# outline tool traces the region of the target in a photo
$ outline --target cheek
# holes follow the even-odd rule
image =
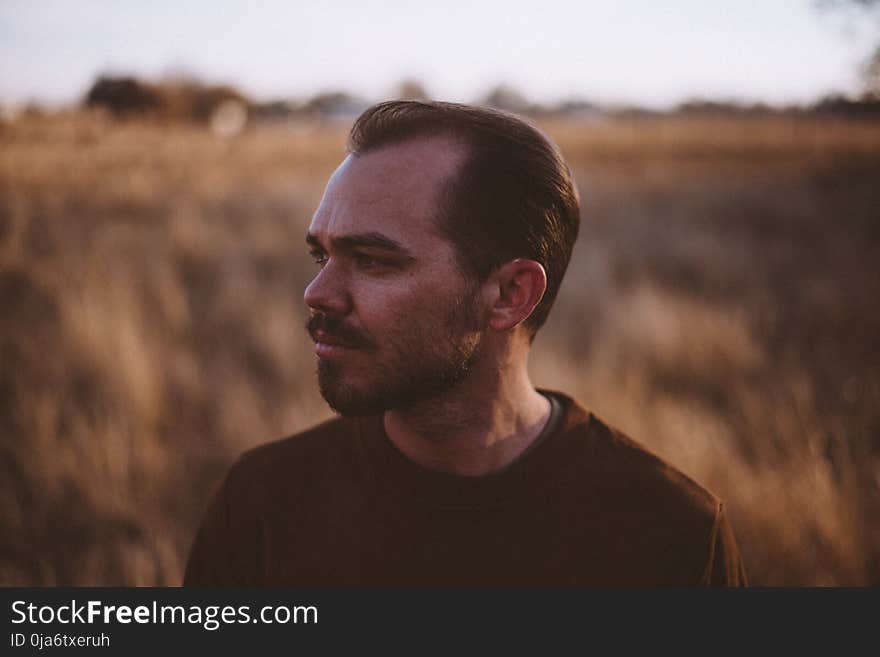
[[[433,281],[417,283],[410,280],[407,285],[390,285],[361,290],[356,302],[358,317],[364,328],[377,338],[394,333],[418,332],[420,326],[435,326],[441,323],[443,309],[457,299],[448,298],[442,287]]]

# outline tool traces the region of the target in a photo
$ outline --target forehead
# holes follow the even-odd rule
[[[320,205],[308,231],[323,241],[353,233],[378,232],[405,244],[436,237],[435,221],[445,185],[455,176],[466,156],[465,147],[449,137],[429,137],[409,140],[356,155],[349,155],[338,168],[329,181]]]

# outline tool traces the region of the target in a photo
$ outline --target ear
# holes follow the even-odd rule
[[[496,331],[507,331],[517,326],[529,317],[544,295],[547,285],[547,277],[543,266],[535,260],[520,258],[506,263],[497,269],[490,277],[492,288],[492,301],[489,311],[489,326]]]

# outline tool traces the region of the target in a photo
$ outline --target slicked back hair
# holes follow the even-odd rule
[[[541,301],[524,323],[532,339],[547,318],[566,270],[579,229],[579,198],[569,170],[556,146],[536,128],[519,117],[501,111],[445,102],[389,101],[372,106],[357,119],[350,132],[347,147],[349,152],[356,155],[420,137],[447,136],[461,141],[466,150],[465,161],[444,193],[439,214],[439,229],[455,246],[460,264],[466,272],[483,281],[497,267],[516,258],[532,259],[543,265],[547,275],[547,288]]]

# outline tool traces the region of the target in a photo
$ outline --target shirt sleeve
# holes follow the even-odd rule
[[[723,507],[719,501],[710,540],[709,556],[701,584],[710,587],[743,587],[748,586],[748,581],[741,555],[731,526]]]
[[[260,565],[260,528],[255,514],[249,513],[246,504],[247,496],[236,490],[233,468],[222,485],[214,494],[192,545],[184,574],[183,585],[199,587],[218,586],[259,586],[262,569]]]

